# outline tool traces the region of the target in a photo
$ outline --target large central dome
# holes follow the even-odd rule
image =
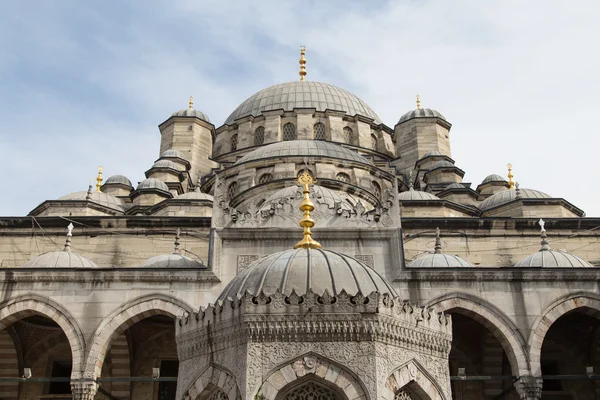
[[[272,86],[257,92],[239,105],[226,120],[224,124],[232,124],[236,119],[248,116],[258,116],[264,111],[283,109],[285,111],[291,111],[295,108],[314,108],[318,111],[334,110],[342,111],[351,116],[359,115],[374,119],[377,124],[381,123],[380,118],[366,103],[352,93],[338,87],[325,83],[309,81],[293,81]]]

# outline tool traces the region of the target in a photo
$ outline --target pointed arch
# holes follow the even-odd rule
[[[156,315],[164,315],[175,318],[188,314],[192,314],[194,311],[190,305],[176,298],[162,294],[150,294],[132,300],[122,305],[102,320],[96,329],[93,336],[94,340],[90,345],[90,349],[87,360],[85,370],[85,377],[95,378],[100,376],[104,360],[107,352],[111,344],[120,334],[140,320]]]
[[[80,378],[84,364],[85,350],[85,339],[81,328],[74,317],[63,306],[48,298],[31,293],[25,294],[3,301],[0,305],[0,330],[4,329],[8,326],[17,321],[32,315],[39,315],[51,319],[60,326],[66,336],[70,346],[72,359],[72,378]]]
[[[435,298],[426,303],[426,306],[434,308],[438,312],[456,312],[471,318],[485,326],[496,338],[502,346],[507,356],[510,363],[512,372],[516,376],[529,375],[529,362],[526,351],[526,342],[515,324],[500,310],[486,301],[478,297],[466,293],[456,292],[452,292]]]
[[[390,390],[392,394],[389,398],[394,398],[397,393],[404,390],[416,396],[419,400],[449,400],[444,393],[443,390],[433,377],[426,371],[418,361],[413,359],[396,368],[390,373],[386,382],[386,387]]]
[[[528,340],[529,352],[529,357],[531,364],[531,372],[533,376],[541,376],[541,352],[543,343],[546,335],[551,326],[561,317],[572,311],[577,310],[596,318],[600,319],[600,294],[578,291],[559,297],[547,306],[539,315],[533,323]]]
[[[260,387],[255,388],[253,396],[263,395],[266,400],[275,400],[279,394],[285,392],[292,386],[304,383],[307,379],[313,379],[335,390],[349,399],[369,399],[368,393],[364,385],[358,376],[344,366],[333,361],[317,353],[310,352],[280,364],[269,372]]]
[[[210,364],[189,387],[183,394],[183,400],[204,400],[209,398],[216,390],[220,390],[227,395],[229,399],[237,399],[241,400],[241,394],[237,383],[233,373],[221,366],[216,364]]]

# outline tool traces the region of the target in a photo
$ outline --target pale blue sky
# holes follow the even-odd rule
[[[186,107],[188,95],[195,95],[195,106],[208,114],[217,127],[246,98],[264,87],[298,78],[298,46],[307,45],[308,78],[341,86],[365,100],[391,128],[403,113],[415,107],[414,96],[420,93],[423,106],[438,109],[454,124],[451,133],[453,157],[475,187],[488,173],[506,174],[506,163],[513,163],[515,177],[522,187],[538,189],[571,202],[593,216],[600,216],[596,175],[599,146],[597,118],[600,108],[600,52],[600,3],[594,0],[573,3],[561,1],[472,1],[285,2],[281,1],[156,1],[106,2],[50,1],[4,2],[0,19],[0,186],[0,215],[25,215],[42,201],[85,189],[101,164],[106,176],[123,173],[135,183],[144,179],[143,174],[159,155],[159,125],[174,111]]]

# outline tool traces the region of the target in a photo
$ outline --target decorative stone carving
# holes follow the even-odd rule
[[[374,268],[374,256],[372,255],[355,255],[355,258],[360,261],[372,268]]]
[[[324,385],[320,385],[313,381],[308,381],[306,383],[294,388],[283,396],[281,399],[284,400],[341,400],[341,398],[331,389]]]
[[[238,275],[240,273],[248,267],[252,262],[257,260],[259,256],[255,255],[238,255],[237,267],[237,271]]]
[[[521,376],[514,384],[517,392],[522,400],[537,400],[541,399],[542,393],[542,379],[538,377],[528,376]]]
[[[93,400],[98,388],[98,384],[92,381],[81,381],[77,382],[71,382],[71,390],[74,400]]]

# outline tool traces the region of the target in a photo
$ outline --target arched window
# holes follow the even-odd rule
[[[344,139],[345,143],[352,144],[353,142],[353,132],[351,128],[349,127],[344,127],[343,129]]]
[[[326,139],[325,134],[325,126],[323,123],[317,122],[319,123],[314,124],[313,129],[314,140],[324,140]]]
[[[286,392],[281,396],[277,396],[277,400],[341,400],[341,397],[332,389],[327,386],[316,383],[315,381],[310,380],[302,384],[294,387],[290,390]]]
[[[231,151],[235,151],[237,150],[238,138],[237,134],[234,134],[231,138]]]
[[[394,399],[395,400],[413,400],[413,399],[410,394],[410,393],[405,390],[401,389],[395,394]]]
[[[256,129],[254,133],[254,145],[257,146],[262,145],[264,142],[265,129],[261,126]]]
[[[339,181],[345,182],[349,183],[350,181],[350,177],[348,174],[344,173],[339,173],[336,175],[336,179]]]
[[[286,123],[283,127],[283,140],[285,141],[296,140],[296,133],[295,126],[291,123]]]
[[[373,150],[377,150],[377,136],[375,134],[371,134],[371,149]]]
[[[227,400],[229,399],[228,395],[224,393],[221,389],[217,389],[217,390],[213,392],[207,400]]]
[[[373,181],[372,184],[372,190],[373,194],[377,199],[381,199],[381,188],[379,184],[377,182]]]
[[[262,175],[261,175],[259,179],[259,184],[261,184],[269,182],[273,180],[273,178],[272,174],[266,173]]]
[[[237,193],[237,182],[232,182],[228,187],[228,192],[227,190],[228,198],[228,199],[232,199]]]

